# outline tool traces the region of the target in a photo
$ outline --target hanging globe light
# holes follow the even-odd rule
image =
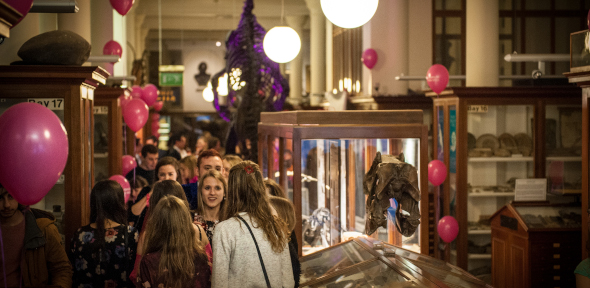
[[[263,42],[264,53],[273,61],[279,63],[287,63],[294,59],[299,53],[301,46],[301,41],[299,36],[295,30],[287,26],[277,26],[268,31],[265,36]]]
[[[335,25],[344,28],[355,28],[363,25],[371,19],[375,13],[378,6],[379,0],[321,0],[321,5],[324,15]]]
[[[209,81],[206,87],[203,91],[202,93],[203,97],[206,102],[212,102],[214,99],[214,94],[212,89],[212,85],[210,81]]]

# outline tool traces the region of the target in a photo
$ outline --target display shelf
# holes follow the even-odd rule
[[[491,235],[491,229],[487,230],[469,230],[468,233],[470,235]]]
[[[472,192],[467,194],[470,197],[508,197],[513,196],[516,194],[513,192]]]
[[[572,162],[580,162],[582,161],[582,157],[580,156],[549,156],[545,159],[548,161],[555,161]]]
[[[533,157],[470,157],[469,159],[468,157],[468,162],[473,162],[471,163],[480,162],[531,162],[535,161]]]

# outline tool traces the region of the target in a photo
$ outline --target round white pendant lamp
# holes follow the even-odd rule
[[[295,30],[287,26],[277,26],[268,31],[264,37],[263,44],[265,54],[273,61],[279,63],[287,63],[294,59],[299,53],[301,46],[301,41],[299,36]]]
[[[210,81],[209,81],[206,87],[203,91],[202,93],[203,97],[206,102],[212,102],[214,99],[214,94],[212,89],[212,85]]]
[[[377,10],[379,0],[321,0],[321,5],[324,15],[335,25],[344,28],[355,28],[363,25],[371,19]]]

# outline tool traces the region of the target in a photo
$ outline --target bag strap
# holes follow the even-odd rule
[[[238,215],[237,218],[238,218],[245,224],[249,231],[251,235],[257,250],[259,259],[261,264],[265,279],[266,283],[268,288],[271,288],[270,282],[265,268],[259,247],[256,240],[250,227],[247,223],[242,217]]]

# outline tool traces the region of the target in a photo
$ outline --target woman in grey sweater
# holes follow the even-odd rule
[[[213,266],[212,287],[293,287],[294,283],[288,244],[288,238],[289,232],[286,223],[273,214],[269,203],[259,166],[250,161],[244,161],[230,169],[227,196],[227,204],[221,214],[221,222],[217,225],[213,239]]]

